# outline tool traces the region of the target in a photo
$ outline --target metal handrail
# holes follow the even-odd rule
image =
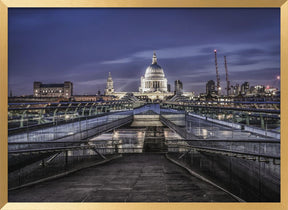
[[[236,140],[214,139],[197,140],[193,139],[168,139],[170,140],[165,140],[169,142],[169,141],[174,142],[172,141],[185,142],[207,142],[205,143],[212,142],[222,142],[237,143],[241,142],[246,143],[267,143],[280,144],[280,140],[270,140],[248,139],[238,139]]]
[[[115,123],[122,125],[124,122],[125,124],[130,122],[130,120],[131,122],[133,118],[132,116],[128,116],[126,117],[112,121],[113,122],[106,123],[98,126],[97,128],[100,130],[104,127],[109,127],[107,128],[100,132],[108,131],[112,129],[110,128],[114,128],[113,124],[117,124]],[[70,134],[68,135],[62,136],[56,139],[53,139],[53,141],[59,140],[64,138],[68,138],[67,137],[75,135],[76,134]],[[95,129],[95,127],[91,128],[89,128],[81,130],[81,132],[87,132],[87,131]],[[119,127],[119,126],[120,125],[116,126]]]
[[[67,120],[63,119],[57,121],[57,125],[67,124],[70,123],[82,121],[89,119],[106,116],[115,115],[120,114],[126,111],[125,109],[125,111],[109,112],[99,113],[95,115],[87,116],[79,116],[75,118]],[[46,127],[50,127],[55,125],[55,122],[47,122],[45,123],[44,123],[32,125],[22,127],[12,128],[8,128],[8,130],[11,134],[15,134],[12,132],[22,131],[26,131],[28,128],[29,130],[34,129],[32,130],[39,128]]]
[[[125,144],[96,144],[94,145],[89,145],[75,146],[57,147],[48,148],[42,149],[38,149],[20,150],[12,151],[8,152],[8,155],[27,155],[33,153],[45,153],[58,152],[62,152],[76,150],[95,149],[115,149],[115,146],[117,146],[117,149],[120,150],[131,150],[131,149],[135,150],[144,149],[141,147],[118,147]]]
[[[212,109],[216,109],[233,110],[244,111],[255,112],[272,113],[276,114],[280,114],[280,110],[270,109],[264,109],[248,108],[244,108],[232,107],[228,107],[220,106],[222,107],[216,106],[199,105],[192,105],[176,104],[166,104],[169,105],[175,105],[181,107],[190,107],[199,108]],[[162,104],[165,105],[165,104],[166,103]]]
[[[225,149],[218,149],[209,147],[205,147],[189,145],[173,144],[168,144],[169,148],[179,148],[181,147],[187,149],[193,149],[204,152],[213,152],[213,153],[217,152],[222,154],[223,156],[225,152],[225,155],[234,154],[244,155],[257,157],[270,158],[276,159],[280,159],[280,154],[279,156],[273,155],[260,154],[256,153],[246,152],[236,151]],[[177,146],[175,147],[170,147],[172,146]]]

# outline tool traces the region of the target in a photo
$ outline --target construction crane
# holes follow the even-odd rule
[[[217,95],[221,95],[221,94],[220,79],[218,70],[217,55],[217,51],[215,48],[214,52],[215,56],[215,60],[216,74],[217,88],[217,92],[216,90],[217,94]]]
[[[228,70],[227,65],[226,56],[224,56],[224,62],[225,66],[226,78],[227,87],[226,88],[227,92],[227,96],[229,96],[230,88],[230,82],[228,78]]]

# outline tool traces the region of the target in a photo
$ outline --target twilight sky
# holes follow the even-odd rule
[[[98,90],[104,91],[109,70],[114,81],[114,87],[116,91],[137,91],[140,84],[140,78],[145,72],[146,67],[151,64],[153,51],[155,49],[158,59],[158,63],[163,69],[173,91],[176,78],[182,81],[185,91],[205,92],[205,85],[208,80],[216,78],[213,49],[217,49],[220,78],[222,90],[224,90],[225,84],[224,54],[227,58],[229,77],[232,85],[246,81],[253,85],[261,84],[279,87],[279,81],[275,80],[280,73],[280,9],[274,9],[114,9],[15,9],[9,8],[8,51],[9,61],[9,91],[13,90],[13,95],[33,94],[33,81],[39,81],[46,83],[62,83],[70,80],[74,85],[74,94],[96,94]]]

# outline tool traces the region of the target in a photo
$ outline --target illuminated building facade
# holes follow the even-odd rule
[[[70,98],[73,94],[73,83],[69,81],[65,81],[64,83],[60,84],[44,84],[41,82],[34,82],[33,89],[33,96],[36,97],[55,97]]]
[[[157,60],[156,53],[154,52],[152,60],[152,64],[148,66],[146,70],[145,75],[141,77],[141,85],[139,88],[139,92],[141,93],[145,93],[160,92],[164,93],[168,92],[167,89],[167,80],[165,76],[164,72],[160,65],[158,65]]]

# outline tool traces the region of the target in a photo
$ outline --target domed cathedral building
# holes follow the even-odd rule
[[[165,76],[164,72],[160,65],[158,65],[157,60],[156,54],[155,52],[153,53],[152,64],[146,68],[145,76],[142,76],[141,79],[141,85],[139,88],[139,92],[142,93],[148,93],[159,92],[166,93],[168,92],[167,87],[167,80]]]
[[[167,100],[165,99],[170,98],[176,93],[168,91],[168,82],[166,77],[165,76],[164,71],[160,65],[158,64],[157,59],[156,53],[154,51],[152,59],[152,64],[147,67],[144,75],[141,77],[140,82],[139,92],[131,92],[136,97],[142,99],[147,99],[147,98],[153,101],[158,100]],[[107,83],[105,91],[105,95],[112,95],[116,96],[120,99],[124,97],[127,93],[128,92],[114,92],[113,82],[112,77],[110,71],[109,73]],[[190,98],[194,96],[194,92],[186,92],[188,93],[183,93],[183,95],[190,97]]]

